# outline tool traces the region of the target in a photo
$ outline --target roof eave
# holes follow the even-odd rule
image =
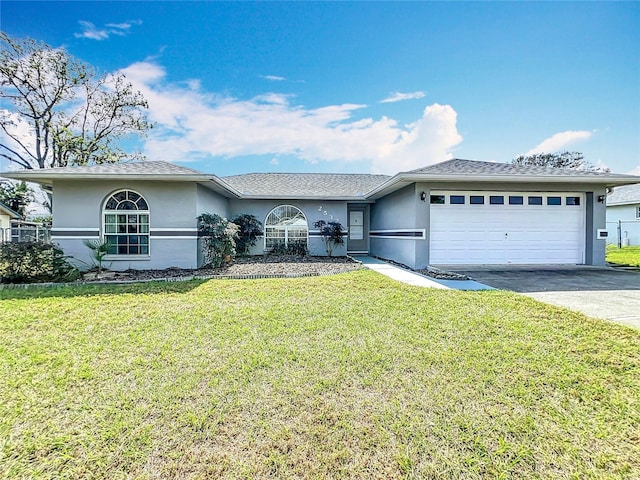
[[[241,196],[240,192],[224,182],[219,178],[213,175],[190,175],[182,174],[178,175],[156,174],[108,174],[102,173],[98,174],[76,173],[54,174],[44,171],[16,171],[2,173],[0,176],[18,180],[24,180],[42,185],[51,187],[54,181],[79,180],[99,181],[102,180],[134,180],[155,181],[188,182],[199,183],[206,187],[219,193],[226,194],[238,198]]]
[[[573,176],[545,175],[477,175],[467,174],[445,175],[437,175],[426,173],[419,174],[411,173],[400,173],[367,193],[364,198],[376,199],[415,182],[436,182],[451,183],[455,182],[474,183],[487,183],[491,182],[512,183],[569,183],[601,185],[605,187],[609,187],[633,184],[640,182],[640,177],[623,175]]]
[[[267,195],[245,194],[240,194],[240,199],[257,200],[297,200],[330,201],[368,201],[364,196],[331,196],[327,195],[323,196],[319,195],[310,196],[290,195]]]

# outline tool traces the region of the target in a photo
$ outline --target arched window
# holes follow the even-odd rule
[[[307,219],[302,211],[296,207],[291,205],[282,205],[273,209],[267,216],[265,222],[265,250],[269,251],[282,246],[286,248],[294,243],[298,244],[302,244],[307,248],[308,230]]]
[[[104,239],[109,245],[109,254],[120,255],[149,255],[149,208],[145,199],[138,193],[128,190],[122,190],[114,193],[106,199],[103,211],[103,225]]]

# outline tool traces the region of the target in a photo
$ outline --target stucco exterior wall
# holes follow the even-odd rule
[[[605,265],[605,240],[596,238],[598,229],[604,229],[606,224],[606,210],[604,204],[596,200],[606,192],[604,186],[585,185],[566,183],[551,184],[545,183],[506,183],[496,182],[479,185],[471,182],[456,182],[442,183],[430,182],[413,184],[377,200],[371,208],[371,234],[370,238],[371,254],[382,258],[389,259],[416,269],[425,268],[429,263],[429,235],[430,216],[429,194],[434,190],[486,191],[559,192],[573,192],[585,194],[585,263],[592,265]],[[424,203],[420,198],[423,191],[426,196]],[[424,236],[420,237],[420,232],[424,232]],[[407,235],[401,239],[400,235]]]
[[[397,262],[416,269],[425,268],[428,264],[428,251],[427,230],[429,223],[429,204],[420,200],[423,184],[412,184],[378,200],[371,206],[370,223],[370,251],[372,255]]]
[[[325,245],[313,225],[316,221],[321,220],[329,221],[333,220],[341,223],[346,231],[347,227],[347,201],[319,200],[298,200],[294,199],[280,200],[244,200],[231,199],[230,204],[230,218],[242,214],[248,214],[253,215],[264,224],[267,216],[273,209],[281,205],[292,205],[302,210],[307,219],[309,233],[308,246],[310,254],[316,256],[327,256]],[[250,254],[264,254],[264,238],[259,238],[256,245],[251,250]],[[333,256],[346,256],[346,244],[333,250]]]
[[[77,181],[65,180],[55,182],[53,186],[54,193],[53,214],[53,241],[61,246],[67,255],[71,255],[79,267],[89,268],[92,264],[89,250],[83,243],[84,239],[98,240],[102,234],[102,209],[106,198],[116,191],[124,189],[132,190],[143,196],[149,205],[150,239],[148,256],[107,256],[106,266],[113,270],[140,269],[161,269],[173,266],[183,268],[196,268],[198,264],[197,218],[199,205],[224,209],[227,200],[213,192],[199,192],[198,184],[183,182],[123,181],[112,180],[106,181]]]
[[[230,209],[229,199],[218,194],[200,185],[196,185],[196,201],[197,203],[196,208],[197,216],[204,213],[218,214],[224,218],[229,218],[229,207]],[[198,238],[197,245],[197,266],[200,267],[204,265],[206,261],[203,248],[204,247],[202,239]]]

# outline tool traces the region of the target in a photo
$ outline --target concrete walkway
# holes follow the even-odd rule
[[[368,268],[395,280],[408,284],[421,287],[443,289],[472,290],[485,290],[494,288],[472,280],[444,280],[436,279],[399,267],[378,259],[368,256],[354,256],[352,257]]]

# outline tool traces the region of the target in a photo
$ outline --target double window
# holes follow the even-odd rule
[[[103,225],[104,239],[109,245],[109,254],[116,255],[149,255],[149,208],[145,199],[138,193],[128,190],[121,190],[110,195],[105,202],[103,212]]]
[[[308,231],[308,225],[307,220],[303,212],[295,206],[289,205],[282,205],[275,208],[267,215],[264,226],[265,242],[265,250],[270,251],[281,248],[287,248],[294,245],[299,245],[307,247]]]

